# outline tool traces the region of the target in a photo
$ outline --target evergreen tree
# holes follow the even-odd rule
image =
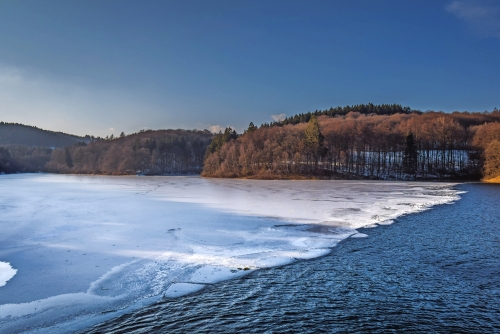
[[[254,124],[255,123],[251,122],[250,123],[246,131],[245,132],[245,133],[249,133],[253,132],[258,129]]]
[[[416,178],[418,158],[418,151],[416,145],[414,136],[411,130],[406,137],[405,142],[405,149],[402,162],[403,168],[403,172],[411,175]]]
[[[65,159],[66,165],[70,168],[74,167],[73,166],[73,164],[72,160],[71,155],[68,148],[65,148]]]
[[[323,156],[326,152],[324,145],[324,137],[320,131],[319,124],[315,115],[310,115],[310,119],[309,119],[307,127],[305,131],[305,144],[307,152],[313,157],[314,161],[314,166],[316,169],[318,162],[319,158]]]
[[[157,144],[156,140],[154,139],[147,139],[145,145],[145,146],[150,152],[151,155],[152,153],[152,151],[156,148]]]
[[[207,149],[205,156],[205,159],[211,154],[219,151],[223,144],[230,141],[231,139],[235,139],[239,136],[238,135],[235,130],[234,131],[231,127],[227,127],[223,134],[221,131],[213,137],[212,141]]]
[[[134,142],[133,149],[134,153],[135,152],[141,148],[140,141],[138,137],[137,137]]]

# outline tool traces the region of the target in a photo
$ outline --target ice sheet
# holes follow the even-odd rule
[[[450,203],[458,198],[458,192],[449,184],[398,182],[216,180],[196,177],[127,177],[71,176],[43,174],[5,175],[0,178],[0,195],[0,258],[19,270],[5,285],[0,287],[0,332],[47,331],[69,332],[113,316],[163,297],[171,298],[200,290],[206,285],[241,276],[257,269],[283,265],[302,259],[309,259],[327,254],[340,241],[350,236],[361,237],[356,228],[392,223],[398,216],[427,209],[436,204]],[[0,285],[4,273],[0,263]]]
[[[169,298],[174,298],[193,293],[198,291],[204,288],[206,286],[202,284],[182,283],[173,283],[172,285],[168,287],[164,294],[164,297]]]

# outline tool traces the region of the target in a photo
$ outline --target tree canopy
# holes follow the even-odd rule
[[[473,113],[411,112],[406,108],[401,107],[404,112],[391,114],[363,114],[353,110],[342,116],[318,115],[312,113],[307,116],[307,124],[301,121],[294,124],[265,125],[227,141],[218,141],[217,148],[207,153],[202,175],[212,177],[289,178],[316,177],[388,179],[479,179],[483,171],[483,165],[493,158],[493,154],[483,154],[487,146],[495,139],[500,140],[500,112],[496,111],[489,113]]]

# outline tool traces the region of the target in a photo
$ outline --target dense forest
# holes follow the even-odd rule
[[[4,146],[0,146],[0,173],[32,172],[44,171],[46,163],[50,161],[51,154],[53,150],[51,148],[21,145],[6,145]]]
[[[288,117],[281,121],[276,121],[269,124],[265,123],[261,126],[267,127],[268,126],[279,126],[291,124],[306,123],[309,121],[312,116],[327,116],[331,117],[340,116],[344,116],[351,112],[356,112],[365,115],[391,115],[401,113],[401,114],[420,113],[420,111],[412,110],[410,107],[397,104],[386,104],[376,105],[372,103],[362,104],[350,106],[348,105],[343,107],[339,106],[335,108],[334,107],[324,110],[317,110],[313,112],[303,113]]]
[[[110,138],[93,142],[87,145],[78,144],[62,149],[57,149],[52,152],[50,161],[46,165],[46,170],[50,172],[62,173],[109,174],[119,175],[126,174],[143,174],[154,175],[177,174],[199,174],[203,167],[203,161],[205,153],[213,135],[209,131],[173,130],[163,130],[155,131],[150,130],[127,136],[123,134],[117,138]]]
[[[449,114],[441,112],[412,112],[409,108],[396,105],[363,105],[359,106],[318,111],[291,117],[280,122],[265,124],[258,128],[251,123],[245,133],[238,136],[231,128],[217,135],[208,150],[202,176],[213,177],[288,178],[359,178],[382,179],[468,179],[491,178],[500,175],[500,111],[479,113],[457,112]]]
[[[74,136],[11,123],[0,123],[0,173],[45,171],[54,173],[171,175],[176,174],[200,174],[207,177],[237,177],[275,179],[285,178],[398,179],[493,179],[500,176],[500,111],[496,109],[490,112],[477,113],[461,112],[448,113],[431,111],[423,112],[395,104],[368,104],[333,108],[300,114],[257,127],[252,122],[242,135],[230,128],[215,135],[206,130],[149,130],[125,136],[99,138]]]
[[[7,145],[0,148],[0,172],[8,173],[17,172],[32,172],[41,171],[59,173],[101,174],[119,175],[132,174],[164,175],[181,174],[199,174],[202,170],[204,156],[213,136],[209,131],[185,130],[148,130],[126,136],[123,132],[119,137],[93,138],[89,143],[79,142],[63,148],[55,148],[37,147],[22,145]]]

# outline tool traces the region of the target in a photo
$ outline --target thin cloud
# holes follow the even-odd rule
[[[218,125],[214,125],[209,127],[209,130],[214,133],[218,133],[223,130],[225,129],[222,126]]]
[[[500,4],[489,1],[479,0],[460,0],[458,1],[454,1],[447,6],[446,10],[462,20],[468,23],[475,32],[484,37],[495,37],[500,38]]]
[[[280,121],[284,120],[286,118],[286,114],[282,113],[281,114],[271,115],[272,119],[277,122]]]

